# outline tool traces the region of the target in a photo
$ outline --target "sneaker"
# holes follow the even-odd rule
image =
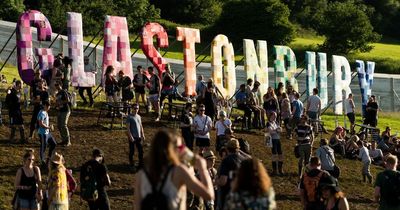
[[[159,122],[160,120],[160,118],[158,116],[155,120],[155,122]]]

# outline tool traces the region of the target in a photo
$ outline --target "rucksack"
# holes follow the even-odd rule
[[[396,171],[395,170],[395,174],[391,174],[391,172],[389,171],[383,171],[385,180],[383,183],[383,185],[381,188],[381,197],[391,206],[398,206],[400,203],[400,173]]]
[[[250,145],[248,141],[242,138],[239,138],[238,140],[239,142],[240,150],[247,154],[250,154]]]
[[[318,201],[318,189],[319,183],[321,178],[324,173],[323,171],[320,171],[318,175],[314,177],[309,176],[308,173],[304,173],[303,181],[305,192],[306,190],[307,201],[311,202],[315,202]]]
[[[81,167],[80,182],[80,195],[83,200],[88,201],[96,201],[98,198],[98,192],[97,188],[98,182],[97,184],[96,174],[94,170],[93,164],[87,163]]]
[[[170,170],[171,170],[172,166],[169,166],[164,176],[161,181],[161,184],[157,190],[157,183],[151,183],[150,178],[150,176],[146,170],[144,168],[144,173],[145,173],[151,185],[152,190],[151,193],[147,194],[143,199],[141,202],[141,209],[144,210],[167,210],[169,209],[168,200],[169,200],[166,195],[162,192],[162,190],[164,186]]]

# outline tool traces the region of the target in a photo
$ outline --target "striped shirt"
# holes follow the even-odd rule
[[[307,125],[298,125],[296,129],[297,137],[298,144],[307,144],[311,143],[311,137],[312,131],[311,126],[306,124]]]

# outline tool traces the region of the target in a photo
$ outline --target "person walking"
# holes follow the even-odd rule
[[[106,186],[110,186],[111,182],[106,165],[105,166],[104,156],[103,152],[99,149],[94,149],[92,152],[92,159],[83,164],[81,168],[80,178],[81,188],[81,192],[82,194],[83,185],[86,185],[87,181],[94,180],[97,193],[97,199],[91,200],[87,200],[88,205],[90,210],[109,210],[110,208],[109,199],[106,190]],[[94,185],[88,184],[92,186]]]
[[[198,111],[198,115],[195,116],[193,126],[195,131],[196,145],[199,149],[199,154],[201,154],[204,150],[208,150],[209,146],[211,145],[210,138],[210,131],[212,127],[212,119],[208,116],[205,113],[206,109],[204,105],[202,103],[199,107]]]
[[[180,125],[182,136],[184,140],[186,146],[191,150],[193,150],[194,134],[192,127],[193,129],[193,120],[192,107],[192,103],[186,103],[185,108],[181,116],[181,120]]]
[[[311,119],[313,121],[318,120],[320,116],[321,110],[321,100],[319,96],[318,97],[318,92],[319,92],[318,88],[314,88],[313,91],[313,95],[309,96],[307,102],[306,112],[310,120]]]
[[[38,126],[37,121],[38,114],[39,112],[43,107],[43,103],[48,102],[49,102],[49,94],[48,94],[46,85],[45,80],[41,79],[39,80],[38,80],[35,86],[38,87],[33,91],[32,92],[32,98],[31,100],[34,106],[33,110],[30,124],[30,128],[29,139],[32,140],[33,138],[33,134],[35,130]]]
[[[20,80],[17,80],[12,88],[7,91],[6,99],[5,103],[7,106],[9,110],[10,128],[10,141],[14,143],[15,132],[18,127],[20,134],[20,142],[22,143],[26,142],[25,135],[24,125],[23,124],[24,122],[21,109],[21,92],[22,84]]]
[[[62,89],[62,85],[60,83],[56,83],[55,86],[57,91],[58,91],[56,95],[56,109],[58,110],[57,117],[57,126],[62,140],[61,145],[69,146],[71,145],[69,129],[68,130],[68,125],[69,117],[71,113],[71,103],[70,99],[69,94],[66,89]]]
[[[397,171],[398,159],[395,155],[388,155],[386,159],[385,170],[379,173],[377,176],[375,184],[375,191],[374,193],[375,201],[379,203],[379,210],[391,210],[400,209],[400,193],[398,187],[400,184],[400,172]]]
[[[145,140],[145,137],[141,119],[141,116],[138,114],[139,110],[139,105],[137,104],[133,104],[131,113],[127,116],[127,126],[126,124],[129,146],[129,164],[134,167],[134,158],[135,146],[138,152],[138,157],[139,161],[138,168],[142,168],[144,163],[143,158],[143,144]]]
[[[292,139],[292,132],[297,126],[303,114],[303,104],[299,99],[300,96],[298,92],[295,92],[294,95],[294,100],[291,105],[292,105],[292,115],[290,120],[290,124],[288,132],[289,134],[289,139]]]
[[[151,146],[143,168],[135,175],[134,194],[134,209],[161,209],[182,210],[186,209],[186,199],[187,191],[190,191],[206,200],[214,200],[214,192],[212,182],[206,166],[206,161],[198,155],[194,154],[182,144],[182,138],[168,130],[162,129],[156,133],[153,138]],[[197,172],[199,178],[195,177],[194,172],[185,165],[183,161],[190,162]],[[153,199],[155,194],[161,196],[165,202],[158,202]],[[157,188],[157,192],[153,191]]]
[[[368,178],[368,181],[371,185],[372,181],[372,177],[373,178],[370,172],[371,158],[370,158],[368,149],[361,140],[357,142],[357,146],[359,147],[359,153],[358,158],[361,159],[361,160],[363,164],[362,170],[363,182],[366,182],[366,178]]]
[[[87,87],[83,87],[79,86],[78,88],[79,94],[82,100],[84,105],[88,104],[87,103],[86,96],[85,98],[84,92],[85,90],[87,94],[89,99],[89,105],[90,107],[93,106],[94,102],[92,92],[92,88],[91,86]],[[89,58],[90,57],[86,56],[84,58],[84,72],[87,74],[94,74],[94,76],[97,72],[96,73],[96,68],[89,62]]]
[[[168,101],[169,105],[168,104],[169,110],[169,115],[167,116],[171,117],[172,107],[173,95],[173,91],[175,80],[175,74],[170,69],[169,65],[168,63],[165,67],[165,71],[162,74],[162,84],[160,100],[160,109],[163,110],[163,101],[164,101],[166,97],[168,97]]]
[[[270,115],[267,125],[266,130],[270,135],[272,139],[272,155],[271,160],[272,158],[272,166],[273,170],[272,172],[272,176],[274,176],[278,174],[282,176],[283,175],[283,157],[280,138],[281,128],[277,122],[277,115],[275,112],[271,112]]]
[[[160,108],[160,90],[161,92],[160,83],[160,79],[154,72],[154,71],[153,67],[148,67],[148,71],[150,75],[149,84],[148,89],[149,87],[149,97],[148,99],[151,104],[153,108],[155,113],[156,113],[156,117],[155,121],[157,122],[159,121],[161,117]]]
[[[311,156],[313,139],[314,139],[312,130],[311,126],[307,124],[308,120],[308,117],[304,114],[301,118],[300,122],[295,130],[297,137],[297,142],[299,149],[300,157],[298,163],[298,173],[299,177],[301,177],[303,170],[303,166],[306,166],[309,162]]]
[[[146,96],[145,87],[147,82],[149,82],[149,80],[145,74],[144,74],[142,66],[138,65],[140,66],[137,66],[137,74],[135,74],[132,82],[134,86],[134,89],[136,97],[136,103],[139,104],[139,97],[140,97],[144,106],[146,109],[147,113],[148,111]]]
[[[40,141],[40,155],[41,163],[47,165],[49,160],[52,155],[57,143],[50,132],[50,130],[53,130],[53,126],[50,126],[49,119],[48,111],[50,110],[50,105],[49,101],[45,101],[43,104],[43,108],[39,113],[37,117],[38,124],[39,128],[38,129],[38,133]],[[48,145],[49,149],[47,159],[45,157],[45,152]]]
[[[325,179],[321,180],[320,184],[321,192],[321,196],[325,201],[325,209],[328,210],[349,210],[350,208],[347,199],[344,194],[339,187],[338,181],[335,177],[331,176],[329,176]]]
[[[276,209],[275,195],[274,190],[272,186],[272,182],[260,160],[253,158],[251,159],[247,159],[242,161],[238,170],[236,177],[233,182],[233,187],[231,193],[227,197],[224,210],[239,210],[243,209],[250,210],[248,209],[255,210],[260,209],[271,210]]]
[[[326,171],[333,175],[334,173],[335,160],[334,151],[333,149],[329,147],[327,139],[324,138],[320,140],[320,146],[316,151],[315,156],[319,158],[321,162],[321,169]]]
[[[13,209],[36,210],[40,209],[40,203],[43,198],[42,187],[42,182],[41,173],[39,167],[35,166],[34,163],[35,157],[33,149],[27,149],[23,157],[23,166],[17,170],[14,184],[16,191],[15,196],[13,200]]]
[[[66,173],[66,169],[64,166],[64,162],[63,157],[60,153],[55,152],[52,158],[49,166],[48,187],[47,186],[48,197],[47,201],[49,210],[68,210],[69,208],[68,193],[68,189]]]

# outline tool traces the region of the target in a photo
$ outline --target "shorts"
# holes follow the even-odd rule
[[[152,94],[148,96],[149,101],[152,103],[158,102],[160,100],[159,95],[160,94]]]
[[[353,112],[349,113],[347,113],[347,116],[351,124],[354,124],[355,120],[355,116]]]
[[[145,87],[143,86],[138,86],[136,87],[135,88],[135,93],[141,94],[145,94]]]
[[[209,147],[210,145],[210,139],[208,138],[196,138],[196,146],[201,147]]]
[[[309,110],[307,114],[308,116],[311,120],[317,120],[318,116],[318,112],[310,111]]]

